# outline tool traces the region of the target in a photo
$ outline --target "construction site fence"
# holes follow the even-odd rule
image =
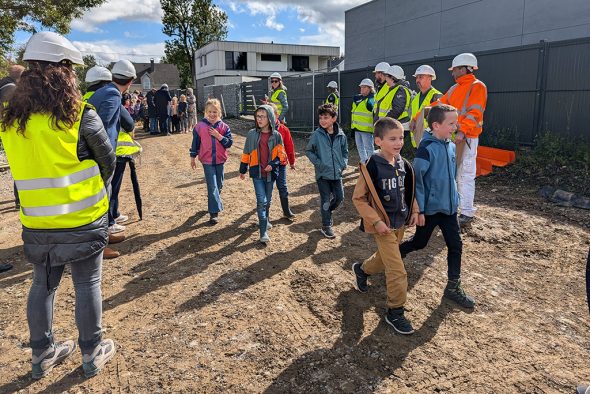
[[[476,52],[479,68],[475,75],[486,84],[488,89],[488,102],[484,117],[483,137],[491,146],[503,139],[511,139],[514,144],[533,145],[537,135],[546,130],[564,137],[580,138],[590,142],[590,112],[587,107],[590,100],[590,73],[586,70],[590,60],[590,38],[572,40],[553,42],[542,41],[536,44],[480,52]],[[282,78],[287,90],[289,109],[286,119],[288,127],[295,131],[313,131],[317,126],[317,107],[323,103],[328,94],[327,84],[332,80],[338,83],[340,96],[339,119],[344,129],[349,128],[351,117],[351,108],[353,96],[359,93],[359,82],[365,78],[373,78],[373,67],[360,69],[331,72],[310,72]],[[432,85],[444,93],[454,82],[448,69],[453,56],[442,56],[409,62],[398,63],[404,70],[413,90],[418,91],[413,74],[418,66],[429,63],[435,70],[437,78]],[[241,114],[252,114],[270,89],[268,78],[257,81],[239,84],[237,111]]]

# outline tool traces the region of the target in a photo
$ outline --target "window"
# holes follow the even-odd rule
[[[203,59],[203,65],[206,66],[207,66],[207,55],[204,55],[203,57],[204,61]]]
[[[199,63],[200,67],[203,67],[203,58],[201,55],[199,58]]]
[[[261,54],[261,61],[280,62],[281,62],[281,55],[279,54]]]
[[[292,56],[292,70],[295,71],[309,71],[309,56],[294,56],[296,55]]]
[[[143,90],[150,90],[151,88],[151,80],[149,76],[146,75],[148,74],[144,74],[141,81]]]
[[[226,70],[247,70],[247,56],[246,52],[239,52],[225,51],[225,66]]]

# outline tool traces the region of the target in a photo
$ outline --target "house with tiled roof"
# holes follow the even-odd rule
[[[162,84],[166,83],[171,91],[180,89],[181,80],[178,69],[174,64],[156,63],[152,59],[150,63],[132,63],[136,70],[137,77],[133,82],[130,88],[130,92],[136,90],[145,92],[150,90],[152,88],[159,89]]]

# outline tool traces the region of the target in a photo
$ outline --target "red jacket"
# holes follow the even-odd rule
[[[284,147],[286,151],[288,161],[286,160],[281,161],[281,165],[291,164],[291,165],[295,164],[295,157],[294,146],[293,142],[289,128],[285,125],[279,122],[277,131],[282,135]]]

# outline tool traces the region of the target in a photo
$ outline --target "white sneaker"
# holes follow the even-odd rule
[[[76,346],[75,341],[69,340],[62,343],[56,343],[51,347],[46,350],[39,356],[32,355],[32,378],[36,380],[45,377],[53,368],[55,366],[62,362],[74,352]]]
[[[114,356],[116,352],[116,348],[114,342],[110,339],[106,339],[101,342],[94,350],[91,354],[83,354],[83,368],[86,379],[97,375],[107,362]]]
[[[119,223],[117,224],[123,223],[129,220],[129,217],[126,215],[121,214],[116,218],[115,219],[115,223]]]
[[[109,226],[109,233],[112,234],[113,234],[124,231],[127,228],[124,226],[116,223],[111,226]]]
[[[259,241],[264,244],[268,244],[266,243],[270,242],[270,238],[266,232],[265,234],[260,237]]]
[[[267,230],[269,230],[273,228],[273,226],[269,220],[267,220]]]

